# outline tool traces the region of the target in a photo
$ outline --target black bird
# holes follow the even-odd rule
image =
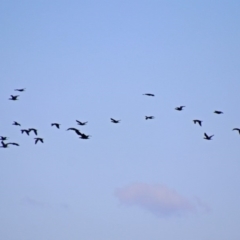
[[[37,133],[37,129],[33,128],[30,128],[28,129],[30,134],[31,130],[32,131],[36,134],[34,135],[39,135]]]
[[[176,107],[175,110],[182,111],[185,106],[179,106],[181,107]]]
[[[38,138],[40,137],[36,138],[33,139],[35,139],[35,143],[36,145],[38,141],[42,142],[43,144],[44,140],[43,142],[43,138]]]
[[[68,128],[67,131],[70,130],[76,131],[74,132],[78,135],[82,135],[82,134],[78,129],[74,128]]]
[[[213,140],[211,138],[215,135],[208,136],[205,132],[204,135],[205,136],[204,139],[209,140]]]
[[[52,123],[51,126],[55,126],[59,129],[60,128],[60,124],[56,123]]]
[[[77,125],[82,125],[82,126],[87,124],[89,122],[81,122],[77,120],[75,121],[79,124]]]
[[[110,121],[114,123],[118,123],[122,120],[116,120],[112,118],[110,118],[112,120]]]
[[[156,95],[149,93],[146,93],[144,94],[143,95],[154,97]]]
[[[21,133],[23,134],[25,132],[28,136],[30,132],[29,129],[21,129]]]
[[[10,97],[9,100],[15,100],[13,101],[18,100],[18,97],[20,95],[11,95],[11,99]]]
[[[202,121],[200,120],[193,120],[194,124],[198,123],[201,127],[202,125]]]
[[[2,136],[0,136],[0,140],[3,141],[7,140],[9,138]]]
[[[214,113],[219,114],[223,114],[223,112],[221,111],[216,111],[218,110],[214,111]]]
[[[18,122],[14,121],[12,125],[19,126],[21,126]]]
[[[82,133],[80,138],[83,139],[90,139],[88,138],[92,135],[86,135],[83,133]]]
[[[17,91],[21,92],[25,91],[25,88],[21,89],[15,89],[15,91]]]
[[[235,130],[239,132],[240,135],[240,129],[239,128],[235,128],[232,130]]]
[[[153,116],[145,116],[145,120],[152,119],[156,118]]]
[[[0,147],[5,148],[9,147],[8,146],[8,145],[12,145],[19,146],[19,144],[10,142],[8,143],[4,143],[2,140],[1,142],[2,146]]]

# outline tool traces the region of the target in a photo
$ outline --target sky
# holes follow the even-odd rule
[[[67,239],[106,240],[182,239],[187,240],[239,240],[240,210],[239,206],[240,196],[240,134],[232,128],[240,128],[240,114],[238,110],[240,99],[240,30],[240,2],[236,0],[225,1],[129,0],[116,1],[48,0],[30,1],[2,0],[0,4],[0,55],[0,99],[1,118],[0,123],[0,136],[8,136],[7,142],[17,142],[20,146],[11,145],[7,148],[0,148],[0,237],[5,240],[63,240]],[[21,134],[20,129],[38,128],[38,136],[44,138],[44,143],[34,144],[34,134]],[[88,140],[81,139],[72,131],[67,131],[72,126],[91,136]],[[214,135],[211,141],[204,140],[204,133]],[[10,95],[19,95],[19,101],[9,101]],[[202,120],[202,128],[193,122],[194,118]],[[89,122],[84,126],[78,126],[76,120]],[[60,130],[50,125],[55,122],[60,123]],[[118,124],[111,123],[110,118],[121,120]],[[15,92],[16,88],[26,88],[25,92]],[[175,111],[175,107],[186,106],[182,111]],[[147,97],[143,93],[153,93],[156,97]],[[155,116],[153,120],[145,120],[145,116]],[[215,110],[223,111],[221,115],[213,114]],[[21,126],[12,126],[13,121],[19,122]]]

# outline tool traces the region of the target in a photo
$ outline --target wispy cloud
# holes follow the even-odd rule
[[[115,190],[115,194],[120,201],[122,203],[126,205],[136,205],[145,209],[160,217],[170,216],[177,215],[181,215],[188,212],[194,212],[198,206],[190,201],[186,198],[182,196],[174,190],[168,188],[167,186],[156,184],[153,185],[144,183],[137,183]]]

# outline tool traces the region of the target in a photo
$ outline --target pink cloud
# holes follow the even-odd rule
[[[163,185],[156,184],[154,185],[143,183],[136,183],[116,190],[115,194],[122,204],[133,206],[131,205],[136,205],[145,209],[160,217],[176,215],[181,215],[188,212],[192,212],[196,210],[196,206],[187,199],[175,191]]]

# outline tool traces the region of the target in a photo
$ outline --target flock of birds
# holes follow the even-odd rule
[[[2,144],[1,148],[6,148],[10,145],[19,146],[19,144],[14,142],[4,142],[8,140],[8,137],[4,136],[0,136],[1,144]],[[91,135],[87,135],[83,133],[78,129],[73,127],[67,129],[67,131],[73,131],[82,139],[88,139],[92,136]],[[29,137],[31,132],[32,132],[37,136],[38,134],[38,130],[34,128],[30,128],[26,129],[21,129],[21,133],[24,134],[25,132]],[[44,139],[39,137],[35,137],[35,145],[39,142],[44,143]],[[204,133],[204,139],[207,140],[212,140],[213,135],[209,135],[206,133]],[[197,119],[193,119],[194,124],[199,124],[197,125],[202,126],[202,120]],[[14,101],[18,100],[19,95],[9,95],[12,96],[8,99]],[[76,120],[77,124],[81,126],[85,126],[88,122],[82,122],[78,120]],[[120,123],[121,120],[115,120],[117,119],[110,118],[111,122],[116,124]],[[60,124],[58,123],[51,123],[51,126],[60,129]],[[185,106],[180,106],[175,108],[175,110],[179,111],[183,110]],[[156,96],[155,95],[151,93],[146,93],[142,95],[152,97]],[[149,120],[154,119],[154,116],[145,116],[145,120],[151,119]],[[25,92],[25,88],[21,88],[23,89],[15,89],[15,91],[21,92]],[[19,126],[21,126],[21,124],[15,121],[14,121],[12,125]],[[216,114],[223,114],[223,112],[217,110],[213,112]],[[238,131],[240,135],[240,128],[233,128],[233,131]]]

